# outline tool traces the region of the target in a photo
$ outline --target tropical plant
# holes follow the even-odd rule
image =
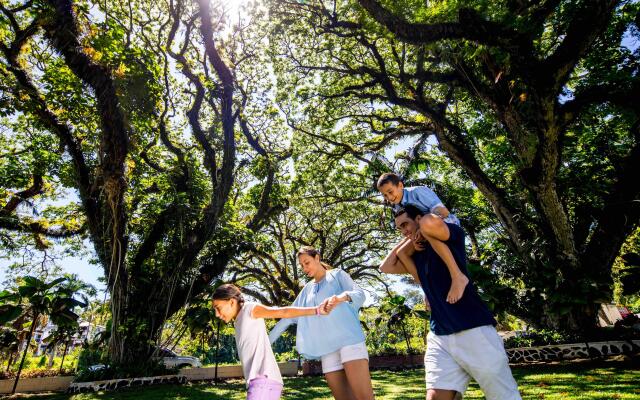
[[[28,317],[29,328],[21,360],[11,393],[15,392],[34,331],[40,317],[46,316],[55,324],[60,327],[76,327],[79,316],[73,311],[78,307],[85,307],[86,303],[75,298],[77,288],[82,285],[73,284],[73,280],[66,277],[62,277],[46,282],[31,276],[27,276],[21,279],[15,291],[5,291],[0,294],[0,299],[3,303],[4,311],[1,322],[7,323],[18,318],[23,314]]]

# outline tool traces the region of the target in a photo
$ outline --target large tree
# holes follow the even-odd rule
[[[262,36],[244,22],[233,27],[222,5],[205,0],[101,2],[64,0],[4,2],[0,5],[0,83],[3,125],[2,171],[0,206],[0,227],[7,242],[13,237],[34,237],[46,245],[43,238],[84,237],[93,244],[97,264],[104,270],[113,315],[109,355],[114,363],[143,362],[160,334],[164,321],[208,286],[239,250],[244,239],[265,222],[278,208],[269,196],[278,179],[278,162],[288,154],[279,152],[282,142],[273,141],[274,125],[257,114],[268,106],[268,71],[258,68]],[[248,183],[259,189],[257,205],[241,209],[234,206]],[[44,199],[46,212],[35,214],[28,205]],[[55,198],[69,201],[64,208],[50,204]]]
[[[492,208],[511,255],[493,266],[501,268],[518,295],[510,304],[513,312],[535,325],[576,330],[595,326],[598,303],[612,299],[611,267],[624,241],[640,220],[640,189],[633,178],[640,167],[640,110],[638,105],[640,54],[623,43],[637,41],[639,3],[620,1],[473,1],[469,2],[419,1],[272,1],[272,53],[282,80],[282,100],[295,127],[317,141],[324,141],[326,153],[362,155],[396,147],[399,139],[427,143],[433,136],[442,152],[470,178]]]
[[[297,252],[301,246],[312,246],[320,251],[323,261],[332,267],[342,269],[360,284],[368,288],[389,286],[376,271],[395,235],[388,223],[389,214],[383,214],[380,202],[371,196],[368,180],[363,180],[357,164],[352,157],[341,158],[340,163],[333,162],[313,149],[295,151],[296,161],[293,165],[294,177],[289,185],[283,186],[289,207],[282,213],[264,225],[254,241],[243,255],[235,258],[227,272],[232,280],[243,286],[243,290],[266,304],[283,306],[288,305],[293,301],[309,278],[303,273],[298,261]],[[298,147],[301,138],[294,138],[293,147]]]

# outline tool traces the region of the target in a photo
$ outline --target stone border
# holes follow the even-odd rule
[[[628,341],[619,341],[591,342],[555,345],[521,348],[506,349],[510,363],[518,363],[537,362],[567,360],[583,358],[588,358],[605,357],[624,354],[628,355],[640,353],[640,340],[630,340]]]
[[[187,368],[182,370],[176,375],[107,380],[103,381],[83,382],[72,382],[66,392],[69,393],[81,393],[118,390],[122,388],[133,387],[148,386],[162,384],[183,384],[193,381],[206,381],[215,379],[215,367],[202,367],[200,368]],[[227,365],[218,367],[218,379],[239,378],[243,378],[243,372],[240,365]],[[278,363],[282,376],[296,376],[298,372],[297,362]]]
[[[150,386],[160,384],[184,384],[188,382],[187,378],[185,376],[175,375],[168,375],[164,376],[144,377],[135,378],[106,380],[89,382],[73,382],[65,392],[70,394],[81,393],[85,393],[103,391],[111,391],[131,387]]]
[[[510,363],[518,363],[541,362],[605,357],[624,354],[629,355],[640,354],[640,340],[626,341],[595,342],[542,346],[523,348],[511,348],[506,350]],[[370,369],[386,369],[393,370],[422,367],[424,366],[424,354],[416,355],[371,356],[369,361]],[[316,360],[308,360],[303,362],[303,375],[322,375],[321,363]]]

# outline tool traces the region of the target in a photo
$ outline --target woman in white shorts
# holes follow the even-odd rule
[[[290,324],[297,323],[296,349],[304,358],[321,360],[323,372],[335,400],[370,400],[374,398],[369,371],[368,354],[365,342],[365,337],[357,314],[365,299],[364,291],[355,284],[347,273],[339,269],[332,269],[320,260],[320,253],[312,247],[304,246],[298,252],[298,259],[305,274],[312,279],[304,287],[291,306],[298,307],[312,307],[321,305],[331,312],[328,316],[308,317],[296,319],[283,319],[273,328],[269,336],[272,344]]]

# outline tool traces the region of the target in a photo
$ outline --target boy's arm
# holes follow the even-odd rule
[[[254,318],[293,318],[316,315],[327,314],[325,310],[319,306],[315,307],[296,307],[292,306],[286,307],[271,307],[258,304],[252,309],[251,316]]]
[[[383,261],[379,268],[379,272],[390,274],[404,274],[408,273],[404,266],[400,261],[397,255],[397,251],[404,244],[408,242],[410,243],[410,239],[404,238],[390,251]]]

